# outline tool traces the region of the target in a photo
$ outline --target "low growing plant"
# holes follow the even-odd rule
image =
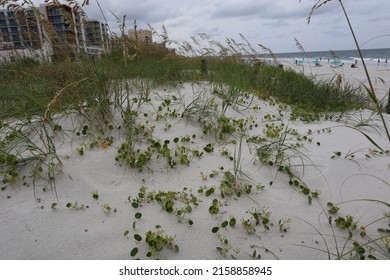
[[[149,258],[153,258],[159,256],[160,252],[165,248],[170,249],[176,252],[179,251],[179,246],[175,242],[175,236],[163,235],[164,232],[161,226],[157,225],[155,231],[151,231],[146,232],[145,237],[145,242],[149,250],[146,255]],[[135,258],[139,250],[137,246],[131,250],[130,255]],[[144,240],[139,234],[134,234],[134,240],[138,243]]]

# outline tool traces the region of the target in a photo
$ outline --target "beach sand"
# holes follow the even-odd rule
[[[180,146],[203,152],[201,159],[188,151],[189,164],[179,164],[171,169],[165,158],[154,155],[142,172],[114,161],[124,136],[116,130],[105,129],[105,136],[113,136],[113,143],[89,148],[89,144],[100,134],[96,131],[84,137],[68,132],[52,136],[62,165],[55,179],[58,201],[45,180],[37,180],[35,190],[37,200],[35,200],[31,175],[26,168],[26,179],[4,187],[0,194],[0,259],[134,259],[129,255],[133,248],[139,248],[134,258],[148,259],[147,254],[150,250],[145,242],[146,232],[158,232],[156,225],[161,226],[164,235],[173,237],[180,251],[165,248],[152,258],[167,259],[281,259],[286,260],[327,259],[329,254],[344,253],[343,258],[350,258],[348,252],[353,246],[349,240],[343,250],[349,232],[328,224],[328,215],[334,218],[351,216],[357,227],[352,238],[363,243],[368,241],[358,237],[358,231],[363,231],[373,238],[381,237],[376,228],[388,228],[388,219],[379,220],[390,208],[374,200],[390,203],[390,157],[381,153],[361,132],[348,127],[367,121],[370,125],[359,128],[380,146],[389,149],[389,144],[378,116],[366,110],[347,113],[338,121],[326,120],[309,123],[289,120],[290,110],[272,101],[244,98],[237,108],[228,107],[225,115],[242,121],[248,132],[239,149],[240,137],[231,137],[218,141],[211,135],[204,135],[198,122],[184,118],[165,116],[156,121],[158,114],[180,112],[198,96],[209,101],[214,87],[207,83],[185,83],[171,88],[152,88],[150,92],[152,103],[138,107],[140,123],[146,127],[154,139],[169,140],[169,147],[173,150]],[[291,184],[287,174],[259,161],[256,152],[263,144],[248,144],[246,140],[252,136],[263,135],[267,124],[295,130],[294,134],[288,134],[283,155],[301,183],[320,195],[309,204],[307,195]],[[363,68],[352,69],[347,64],[342,68],[334,69],[324,63],[322,67],[310,67],[315,77],[328,77],[341,73],[350,81],[364,81]],[[227,172],[237,175],[238,183],[252,186],[251,192],[222,197],[219,190]],[[172,211],[166,211],[156,200],[140,199],[142,190],[149,194],[162,192],[174,194]],[[389,85],[390,71],[373,66],[372,78],[381,77],[386,83],[375,83],[379,96],[384,97]],[[56,117],[64,131],[74,131],[78,124],[78,118],[70,114]],[[332,216],[328,211],[327,202],[339,205],[340,210]],[[182,216],[176,210],[190,206],[192,211]],[[381,249],[386,247],[385,241],[380,238],[375,241]],[[183,202],[191,194],[196,198],[197,203]],[[120,123],[120,115],[114,114],[113,127]],[[223,227],[223,221],[236,221],[236,225]],[[210,214],[211,205],[218,206],[218,213]],[[210,143],[214,152],[206,152],[204,148]],[[143,237],[141,242],[135,241],[134,234]],[[390,126],[390,115],[385,115],[386,122]],[[142,213],[141,219],[134,218],[136,213]],[[219,97],[212,95],[216,103],[220,102]],[[220,227],[217,233],[211,232],[214,227]],[[83,147],[84,155],[79,155],[80,147]],[[98,193],[98,199],[93,199],[93,193]],[[138,198],[138,209],[133,203]],[[169,105],[163,101],[168,99],[172,101]],[[180,140],[188,135],[190,140]],[[213,187],[215,192],[206,194]],[[384,257],[379,253],[373,252],[378,257]],[[69,202],[75,207],[66,207]],[[53,202],[58,204],[52,209]],[[176,145],[176,136],[180,141]]]
[[[311,62],[314,60],[305,61],[299,65],[296,65],[294,59],[282,59],[278,61],[287,69],[291,69],[309,76],[312,76],[319,80],[328,80],[332,79],[335,81],[337,75],[342,75],[344,82],[354,85],[359,86],[363,83],[364,85],[369,86],[367,77],[360,59],[357,63],[357,67],[353,68],[351,66],[352,62],[342,61],[341,60],[342,66],[338,66],[325,60],[319,62],[319,66],[315,66],[315,63]],[[380,100],[387,98],[390,88],[390,64],[386,64],[383,62],[378,66],[377,62],[369,61],[366,64],[371,80],[376,92],[377,98]]]

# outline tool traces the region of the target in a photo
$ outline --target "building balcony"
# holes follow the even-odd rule
[[[56,8],[49,8],[48,11],[48,16],[51,16],[62,15],[62,11],[61,13],[60,9]]]
[[[8,19],[8,22],[9,26],[16,26],[16,21],[13,19]]]
[[[4,34],[7,33],[8,33],[8,28],[6,27],[0,27],[0,32]]]

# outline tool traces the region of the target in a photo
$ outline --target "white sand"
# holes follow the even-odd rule
[[[294,59],[279,60],[286,68],[290,68],[309,76],[313,76],[317,79],[322,80],[328,80],[332,79],[335,81],[337,75],[342,75],[344,82],[355,85],[362,85],[362,83],[368,87],[368,80],[361,61],[359,60],[356,68],[351,68],[352,63],[345,61],[340,61],[345,65],[338,67],[325,59],[319,63],[322,66],[315,66],[311,59],[305,61],[299,65],[296,65]],[[370,78],[375,89],[376,94],[379,100],[387,98],[390,88],[390,64],[386,64],[382,61],[380,65],[373,61],[367,61],[366,64]]]
[[[336,244],[324,210],[328,202],[341,203],[338,216],[352,215],[358,226],[366,226],[367,233],[374,239],[381,235],[376,228],[387,228],[389,222],[385,219],[370,225],[375,220],[383,217],[389,208],[379,203],[363,201],[347,202],[356,199],[372,199],[390,203],[390,156],[375,154],[377,149],[361,133],[345,126],[348,118],[349,124],[371,118],[372,125],[382,126],[377,116],[371,116],[369,111],[352,112],[340,122],[326,121],[305,124],[299,121],[292,122],[288,120],[288,109],[279,110],[279,105],[255,99],[251,107],[258,105],[261,110],[227,110],[227,116],[246,119],[251,117],[258,127],[248,131],[249,135],[264,135],[263,129],[268,122],[264,117],[269,114],[277,116],[274,124],[296,129],[302,136],[308,135],[312,142],[301,140],[304,169],[300,157],[292,158],[293,169],[312,191],[319,190],[321,195],[309,205],[307,197],[288,184],[288,176],[271,167],[260,163],[255,154],[255,145],[242,144],[241,169],[245,174],[244,179],[265,187],[262,191],[254,188],[249,195],[220,197],[220,189],[224,171],[234,171],[234,163],[219,153],[225,147],[232,156],[239,146],[231,143],[232,137],[227,141],[217,142],[212,136],[203,134],[197,122],[176,118],[156,121],[157,109],[167,97],[184,97],[187,106],[195,95],[201,93],[207,100],[212,90],[208,84],[186,84],[168,89],[156,88],[151,90],[152,105],[146,105],[136,110],[149,115],[138,119],[148,128],[154,126],[153,139],[170,140],[170,148],[175,149],[173,139],[177,137],[197,135],[190,143],[177,143],[186,147],[198,149],[205,154],[199,159],[189,154],[190,164],[169,168],[165,158],[156,159],[157,152],[142,172],[119,165],[114,161],[120,144],[124,141],[123,134],[106,129],[106,136],[112,135],[115,141],[107,148],[99,147],[92,149],[86,148],[83,157],[76,150],[84,143],[87,147],[92,140],[82,137],[59,135],[54,138],[62,164],[61,172],[56,176],[56,188],[58,195],[58,204],[54,211],[50,207],[56,200],[51,190],[43,191],[45,181],[37,182],[36,196],[40,200],[34,201],[32,179],[29,175],[24,186],[20,181],[0,192],[0,259],[131,259],[130,252],[134,247],[139,248],[137,258],[146,259],[148,249],[144,241],[146,232],[155,230],[155,225],[161,225],[166,235],[175,236],[175,242],[181,249],[177,252],[165,248],[156,258],[181,259],[224,259],[218,248],[226,248],[226,258],[250,259],[254,251],[263,259],[327,259],[325,239],[331,253],[336,253],[336,245],[341,251],[348,233],[334,226],[335,235],[339,237]],[[134,209],[129,201],[136,198],[141,187],[145,185],[147,192],[169,191],[180,192],[186,187],[199,199],[199,205],[180,222],[175,215],[167,213],[154,201],[143,202],[138,209]],[[269,231],[261,225],[255,225],[256,232],[248,234],[241,224],[255,208],[270,212]],[[385,149],[389,149],[389,143],[383,131],[379,134],[369,126],[360,128]],[[233,227],[228,226],[219,230],[219,235],[212,233],[212,228],[234,216],[238,223]],[[63,129],[73,129],[78,121],[71,115],[60,120]],[[311,68],[316,75],[334,74],[338,71],[325,66]],[[353,69],[344,67],[345,76],[361,79],[361,68]],[[213,199],[218,199],[221,204],[218,215],[208,213]],[[197,192],[201,186],[215,187],[215,193],[208,197]],[[174,100],[169,106],[163,107],[162,113],[175,109],[181,112],[184,107]],[[286,225],[286,232],[279,229],[278,220],[290,218],[291,222]],[[78,210],[66,208],[66,203],[76,203],[88,206]],[[214,146],[214,153],[207,153],[202,150],[209,142]],[[386,75],[386,88],[389,82],[389,72],[377,70],[374,75]],[[142,213],[142,218],[132,228],[136,211]],[[135,233],[143,237],[143,241],[137,244],[133,237]],[[103,209],[103,204],[109,204],[113,211],[107,213]],[[213,178],[207,177],[213,170],[221,172]],[[92,199],[92,192],[98,192],[99,200]],[[382,248],[386,247],[380,238],[376,243]],[[181,207],[177,194],[174,207]],[[193,222],[192,227],[184,222],[189,217]],[[331,159],[335,152],[341,152],[341,156]],[[386,121],[390,125],[390,115],[385,115]],[[344,253],[350,249],[352,243],[348,243]],[[228,245],[223,245],[223,238],[228,239]],[[290,134],[291,143],[298,143]],[[114,116],[115,121],[121,122],[119,116]],[[99,133],[93,130],[95,140]],[[124,237],[124,231],[129,231],[128,237]],[[168,122],[172,126],[165,132]],[[355,157],[344,158],[349,154]]]

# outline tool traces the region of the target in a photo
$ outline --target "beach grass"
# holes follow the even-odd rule
[[[347,11],[343,3],[343,1],[339,0],[340,7],[347,22],[349,29],[354,41],[357,50],[360,58],[362,62],[366,77],[369,85],[367,86],[363,85],[365,89],[366,93],[370,98],[374,104],[383,124],[387,137],[390,143],[390,132],[387,126],[386,122],[384,118],[385,109],[384,107],[378,98],[374,87],[367,67],[361,50],[360,44],[355,33],[354,29],[352,25]],[[319,9],[326,4],[329,4],[330,0],[318,0],[313,6],[307,18],[307,22],[310,23],[312,17],[315,11]]]
[[[129,63],[124,63],[121,57],[121,52],[119,48],[98,61],[91,61],[81,58],[56,62],[49,64],[39,64],[34,62],[22,60],[15,64],[3,65],[0,69],[1,76],[9,82],[0,84],[1,93],[0,100],[3,109],[0,118],[5,118],[13,116],[31,116],[43,111],[56,93],[66,87],[66,91],[61,102],[62,108],[76,108],[82,102],[108,95],[107,88],[108,81],[114,81],[118,83],[125,79],[140,78],[148,78],[160,84],[176,83],[182,81],[208,80],[215,83],[224,84],[242,90],[255,92],[264,98],[275,97],[280,101],[310,112],[341,112],[364,107],[368,102],[361,89],[349,86],[341,90],[332,82],[317,82],[301,74],[275,67],[265,66],[253,66],[227,58],[208,58],[208,74],[201,73],[201,63],[202,59],[182,57],[170,53],[166,50],[137,52],[136,57]]]

